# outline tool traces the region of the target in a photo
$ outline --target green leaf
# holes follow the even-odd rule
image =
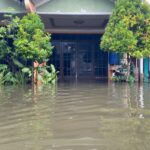
[[[29,76],[30,78],[32,75],[32,70],[31,72],[30,68],[24,67],[22,70],[23,73],[27,73]]]
[[[56,70],[53,64],[52,63],[50,67],[53,74],[54,72],[55,74]]]
[[[12,59],[15,65],[21,68],[25,67],[24,66],[22,63],[17,60],[17,59],[14,58]]]
[[[23,73],[27,73],[30,72],[30,69],[26,67],[25,66],[22,70]]]
[[[0,64],[0,72],[3,71],[5,71],[7,69],[7,65],[3,64]]]

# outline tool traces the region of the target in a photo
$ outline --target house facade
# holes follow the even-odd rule
[[[113,53],[103,52],[100,48],[100,40],[103,34],[108,21],[114,7],[114,0],[10,0],[1,0],[0,7],[0,17],[2,18],[3,14],[7,12],[15,13],[20,16],[24,15],[28,12],[34,12],[38,13],[41,17],[45,25],[47,31],[52,34],[52,43],[54,47],[53,55],[50,58],[50,62],[48,63],[53,63],[59,73],[59,80],[72,79],[106,79],[110,78],[113,68],[120,64],[118,55]],[[147,77],[149,73],[149,59],[141,59],[139,64],[140,68],[140,74]],[[15,8],[13,10],[9,8]]]

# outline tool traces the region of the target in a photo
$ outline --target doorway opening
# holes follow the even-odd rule
[[[108,78],[108,53],[100,50],[99,44],[100,42],[100,35],[76,35],[70,34],[66,35],[62,34],[53,34],[52,37],[52,45],[54,46],[53,53],[51,57],[49,63],[53,63],[55,67],[58,72],[59,72],[58,76],[59,80],[72,79],[104,79]]]

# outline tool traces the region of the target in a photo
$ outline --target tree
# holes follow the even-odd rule
[[[145,2],[142,3],[141,0],[117,0],[116,3],[115,7],[111,16],[110,17],[106,30],[101,40],[101,49],[109,51],[123,53],[127,53],[131,56],[137,57],[137,58],[149,56],[150,54],[150,9],[147,3]]]
[[[50,43],[50,35],[44,32],[44,25],[38,15],[34,13],[30,13],[22,18],[19,23],[18,27],[18,31],[15,38],[14,45],[17,53],[23,57],[24,59],[31,60],[32,62],[36,61],[41,62],[45,61],[46,58],[51,55],[52,51],[52,47]]]

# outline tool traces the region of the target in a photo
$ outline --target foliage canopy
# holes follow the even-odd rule
[[[19,55],[23,55],[21,56],[25,59],[28,59],[34,61],[43,62],[49,56],[50,56],[52,48],[49,41],[50,41],[50,36],[44,32],[44,25],[38,15],[32,13],[25,16],[19,21],[18,30],[18,31],[15,38],[14,44],[16,51],[18,54]]]
[[[150,55],[150,9],[147,3],[145,2],[142,3],[141,0],[117,0],[116,3],[114,10],[111,16],[107,25],[106,30],[101,40],[101,44],[100,45],[103,50],[122,53],[127,53],[130,55],[138,58],[148,56]]]

